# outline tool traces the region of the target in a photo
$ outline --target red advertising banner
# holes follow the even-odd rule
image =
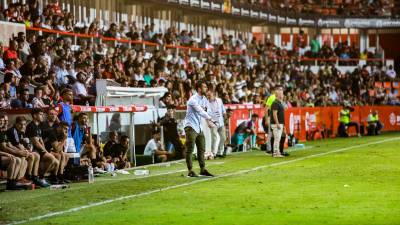
[[[290,108],[285,111],[285,125],[288,133],[293,135],[300,140],[307,140],[307,136],[316,131],[322,131],[330,137],[334,137],[336,136],[339,124],[339,118],[341,107],[304,107],[302,108]],[[379,116],[379,120],[384,124],[383,131],[400,131],[400,106],[364,106],[362,107],[354,107],[354,111],[351,114],[351,121],[357,122],[359,125],[363,125],[366,129],[368,116],[373,110],[377,110]],[[255,107],[251,109],[238,107],[233,110],[233,115],[230,119],[230,132],[233,133],[236,127],[242,122],[250,119],[251,115],[255,113],[259,115],[258,131],[262,133],[261,121],[266,109],[259,107]],[[348,131],[350,135],[356,135],[356,130],[352,128]]]

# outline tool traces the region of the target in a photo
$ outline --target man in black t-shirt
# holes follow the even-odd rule
[[[46,149],[45,144],[42,137],[42,131],[40,125],[43,121],[43,112],[40,108],[36,108],[31,111],[32,118],[32,122],[29,123],[26,129],[26,135],[29,139],[31,141],[32,145],[34,151],[40,154],[41,160],[41,174],[43,177],[51,175],[51,183],[58,183],[57,176],[59,169],[59,161],[50,153],[48,149]]]
[[[109,156],[111,156],[116,162],[118,169],[130,168],[130,163],[128,159],[127,160],[127,155],[129,148],[129,137],[125,135],[122,135],[120,139],[120,143],[116,144],[111,147],[111,150]],[[106,157],[109,155],[105,155]]]
[[[39,179],[38,175],[39,171],[40,159],[40,155],[36,152],[32,151],[29,139],[25,136],[26,126],[26,120],[24,116],[20,116],[16,118],[15,125],[6,131],[7,138],[9,142],[9,147],[10,152],[7,152],[15,156],[20,157],[27,161],[27,167],[25,176],[28,180],[32,180],[37,186],[45,187],[50,186],[45,179]]]
[[[17,190],[25,188],[28,184],[23,183],[18,181],[20,178],[20,174],[24,175],[26,168],[22,168],[22,162],[23,158],[17,157],[7,152],[13,151],[14,150],[9,148],[9,143],[4,129],[6,125],[5,120],[5,116],[0,114],[0,170],[7,170],[7,179],[6,190]],[[22,172],[21,169],[25,169]]]
[[[281,138],[283,133],[287,133],[283,131],[285,128],[284,123],[285,125],[284,116],[284,107],[282,103],[283,99],[283,91],[280,89],[276,89],[275,93],[276,97],[276,100],[272,103],[271,108],[272,113],[271,120],[270,122],[273,133],[274,140],[273,151],[273,157],[284,157],[280,152],[279,147]]]
[[[48,137],[46,137],[45,142],[45,146],[50,152],[59,162],[59,166],[57,175],[57,179],[59,184],[65,183],[69,183],[69,181],[65,179],[64,174],[64,169],[68,163],[69,157],[68,153],[65,153],[65,149],[66,141],[68,137],[68,131],[69,127],[68,123],[62,122],[60,123],[59,123],[57,127],[52,129],[48,130]]]
[[[106,156],[111,156],[111,152],[112,146],[113,146],[118,143],[118,133],[115,131],[111,131],[109,134],[109,139],[106,143],[103,148],[103,155]]]
[[[50,135],[58,126],[60,122],[58,118],[58,113],[54,108],[50,108],[47,112],[47,117],[45,121],[40,124],[40,128],[42,131],[42,137],[46,144],[46,142]],[[46,149],[48,149],[47,146]]]

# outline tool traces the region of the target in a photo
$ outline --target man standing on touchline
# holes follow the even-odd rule
[[[274,141],[273,148],[273,152],[272,156],[275,157],[285,157],[280,153],[279,146],[282,134],[283,133],[285,128],[284,125],[284,108],[282,104],[283,98],[283,90],[281,89],[277,89],[275,90],[276,100],[272,103],[271,108],[272,113],[271,122],[271,126],[273,133]]]
[[[199,163],[200,169],[200,175],[205,176],[212,177],[214,176],[205,169],[205,160],[204,156],[205,150],[205,138],[201,124],[201,118],[205,118],[210,128],[215,127],[215,121],[213,121],[210,115],[206,112],[206,108],[208,104],[208,102],[205,96],[207,92],[207,85],[202,81],[198,81],[196,84],[196,89],[197,93],[190,97],[187,103],[187,111],[185,119],[186,149],[186,160],[188,171],[188,177],[197,177],[198,175],[193,171],[192,158],[192,154],[194,149],[194,145],[196,144],[197,150],[197,155]]]

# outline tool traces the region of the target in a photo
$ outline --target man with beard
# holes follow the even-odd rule
[[[204,155],[205,151],[205,138],[201,124],[201,120],[202,118],[206,119],[209,127],[215,127],[215,121],[213,121],[210,115],[206,112],[206,108],[208,104],[208,102],[205,96],[208,88],[206,83],[202,81],[198,81],[196,84],[196,93],[188,100],[187,105],[187,111],[185,121],[186,147],[186,160],[188,171],[188,177],[199,177],[193,170],[192,159],[192,154],[194,149],[194,145],[196,144],[197,150],[197,155],[200,167],[200,175],[203,176],[212,177],[214,176],[205,169],[205,159]]]

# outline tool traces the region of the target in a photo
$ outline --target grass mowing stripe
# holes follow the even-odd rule
[[[367,146],[377,144],[399,140],[400,138],[396,137],[397,138],[392,138],[368,143],[359,145],[342,148],[335,150],[330,151],[307,156],[291,160],[255,167],[251,169],[243,170],[238,170],[240,171],[225,174],[212,178],[200,179],[185,183],[171,186],[154,190],[131,195],[124,196],[94,203],[61,211],[50,213],[44,215],[28,218],[30,219],[18,221],[9,224],[20,224],[47,218],[59,215],[61,215],[82,210],[83,209],[89,208],[106,204],[127,199],[130,199],[148,195],[182,187],[188,186],[203,182],[231,176],[240,175],[251,172],[270,167],[273,167],[292,163],[308,159],[313,158],[324,156],[329,154],[336,153]]]

